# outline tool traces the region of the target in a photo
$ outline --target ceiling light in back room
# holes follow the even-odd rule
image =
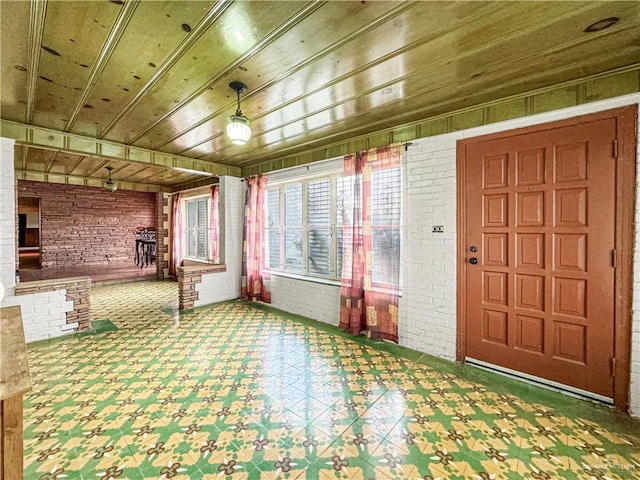
[[[108,178],[105,180],[104,185],[104,189],[110,192],[115,192],[118,188],[117,183],[113,180],[111,176],[111,172],[114,168],[111,166],[107,166],[105,167],[108,171]]]

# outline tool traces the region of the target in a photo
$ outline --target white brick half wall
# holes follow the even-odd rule
[[[232,299],[238,298],[240,294],[242,263],[244,188],[244,182],[239,178],[225,176],[220,178],[219,188],[220,208],[219,215],[221,244],[220,249],[220,261],[226,265],[226,271],[202,275],[202,282],[196,285],[199,299],[194,302],[195,307]]]
[[[198,298],[194,303],[194,307],[198,307],[210,304],[224,301],[240,297],[240,290],[235,288],[233,280],[228,273],[228,271],[222,272],[203,273],[201,282],[196,284],[195,288],[198,293]]]
[[[67,289],[54,291],[7,297],[1,304],[8,307],[20,304],[26,343],[57,337],[69,333],[73,333],[78,326],[78,323],[66,323],[66,313],[74,310],[73,301],[66,301]]]
[[[340,286],[302,280],[281,276],[272,275],[268,284],[271,290],[272,298],[272,306],[282,310],[336,326],[339,322],[340,306]]]

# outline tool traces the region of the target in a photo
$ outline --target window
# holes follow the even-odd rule
[[[265,265],[273,271],[337,280],[342,277],[343,243],[351,240],[343,237],[343,224],[352,222],[354,198],[354,182],[361,181],[353,176],[333,175],[305,180],[298,179],[269,188],[265,194],[267,258]],[[372,241],[373,283],[381,286],[399,284],[398,270],[401,235],[401,168],[391,168],[373,174],[371,185],[371,203],[368,207],[372,213]]]
[[[401,168],[390,168],[374,172],[372,176],[371,194],[372,246],[372,283],[380,285],[399,285],[400,237],[401,202]]]
[[[209,198],[200,198],[188,199],[185,201],[186,209],[186,230],[185,253],[185,258],[196,260],[209,261],[209,222],[208,218],[209,206]]]
[[[268,189],[266,198],[267,220],[266,234],[268,247],[266,264],[271,270],[306,275],[318,276],[336,279],[335,248],[335,222],[332,218],[331,202],[334,197],[332,187],[335,183],[333,178],[324,178],[319,180],[292,183]]]

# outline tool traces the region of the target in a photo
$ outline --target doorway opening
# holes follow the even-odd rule
[[[26,197],[18,197],[18,243],[19,265],[19,270],[30,269],[41,269],[41,219],[40,198]]]

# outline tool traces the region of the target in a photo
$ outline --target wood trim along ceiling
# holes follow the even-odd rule
[[[209,175],[246,175],[349,153],[355,148],[407,141],[439,131],[503,120],[536,112],[543,95],[545,108],[556,108],[639,91],[637,71],[640,66],[640,4],[631,1],[587,2],[453,2],[272,1],[248,2],[230,0],[151,2],[136,0],[63,2],[33,0],[29,2],[0,2],[2,83],[0,88],[2,135],[12,138],[12,131],[33,129],[33,139],[18,137],[36,159],[35,147],[88,156],[192,170],[192,178],[163,179],[161,186],[208,179]],[[224,133],[228,118],[235,110],[235,95],[228,86],[231,81],[241,81],[249,87],[241,96],[242,112],[250,119],[253,136],[245,146],[233,145]],[[59,171],[58,162],[72,166],[58,154],[48,170]],[[589,86],[601,80],[609,87],[593,94]],[[48,165],[35,167],[31,159],[29,171],[44,171]],[[611,25],[600,31],[588,28],[594,24]],[[73,149],[79,143],[92,146]]]
[[[16,140],[16,145],[23,145],[48,150],[55,150],[101,158],[109,158],[162,166],[169,168],[186,168],[208,174],[239,176],[240,168],[202,161],[193,158],[159,152],[87,137],[54,131],[30,125],[21,124],[0,119],[0,128],[3,136]]]

